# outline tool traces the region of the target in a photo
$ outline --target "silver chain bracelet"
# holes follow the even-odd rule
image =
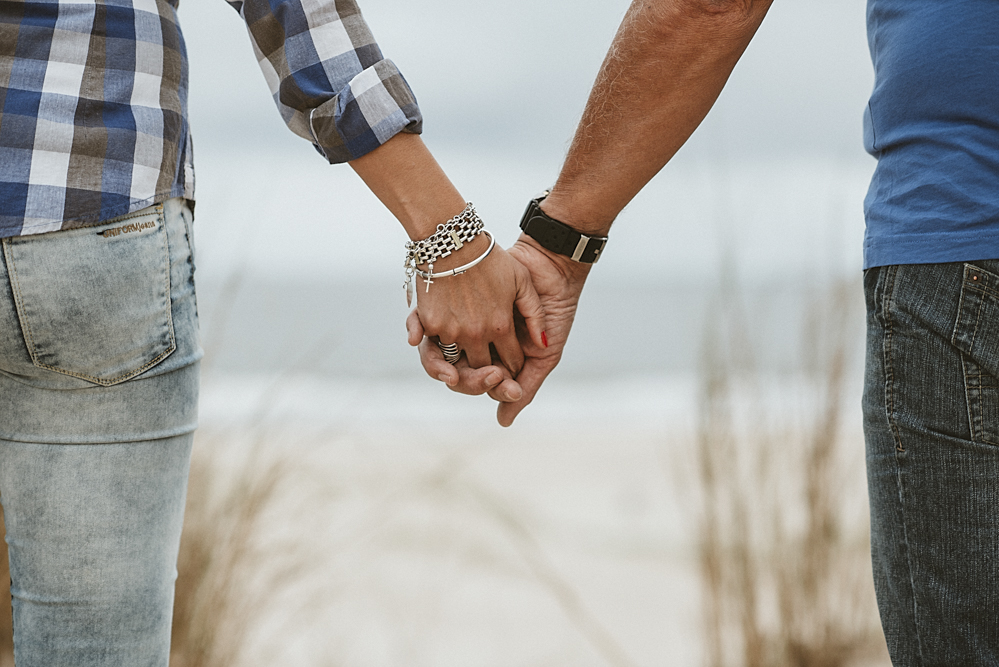
[[[483,231],[484,224],[470,201],[463,211],[446,222],[438,225],[436,232],[428,238],[416,241],[410,241],[405,244],[406,252],[406,266],[416,266],[422,264],[429,264],[449,255],[477,237]]]
[[[445,277],[460,274],[483,260],[491,252],[496,240],[484,228],[484,223],[478,215],[472,203],[468,202],[464,211],[438,226],[436,232],[428,238],[416,241],[409,241],[405,244],[406,256],[404,264],[406,275],[404,285],[407,297],[407,307],[412,305],[414,275],[419,275],[425,279],[427,292],[435,277]],[[447,271],[435,275],[433,269],[435,262],[462,248],[465,244],[474,240],[480,233],[486,233],[490,238],[490,246],[485,253],[471,262],[455,270]],[[428,271],[422,271],[417,267],[421,264],[428,264]]]

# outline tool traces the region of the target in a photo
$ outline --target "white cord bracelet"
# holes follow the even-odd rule
[[[483,233],[490,237],[490,244],[484,253],[470,262],[466,264],[450,270],[439,273],[433,273],[432,269],[433,265],[431,262],[429,271],[424,271],[417,269],[415,273],[427,282],[427,291],[429,291],[429,286],[435,278],[449,277],[463,273],[475,266],[486,258],[490,254],[494,247],[496,242],[494,236],[487,230],[482,230]]]

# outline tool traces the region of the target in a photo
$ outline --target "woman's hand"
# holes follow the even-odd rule
[[[452,390],[471,395],[487,393],[500,403],[496,418],[502,426],[510,426],[516,417],[533,399],[541,385],[560,360],[572,326],[578,303],[590,266],[573,262],[567,258],[548,251],[523,234],[507,255],[526,271],[540,301],[540,307],[544,314],[544,330],[538,337],[528,320],[517,317],[517,335],[526,361],[512,377],[504,367],[490,366],[474,369],[461,361],[453,367],[446,362],[436,344],[422,337],[421,315],[414,311],[407,322],[411,344],[420,345],[421,361],[429,375],[446,383]]]
[[[424,279],[416,277],[417,306],[407,321],[410,345],[420,346],[421,358],[427,373],[459,392],[477,394],[488,392],[499,401],[517,401],[523,392],[513,379],[523,368],[524,356],[514,323],[514,311],[520,315],[523,335],[539,346],[544,346],[544,313],[527,269],[496,245],[486,259],[463,274],[433,280],[428,290]],[[482,234],[457,252],[435,264],[434,272],[439,273],[468,262],[488,249],[489,239]],[[454,366],[445,361],[436,341],[446,344],[456,343],[464,355]]]
[[[495,361],[502,366],[474,374],[477,389],[497,378],[491,371],[497,371],[502,378],[488,388],[498,396],[520,396],[516,383],[506,383],[501,391],[496,388],[520,370],[525,360],[514,327],[514,309],[521,313],[532,338],[540,342],[544,327],[542,310],[527,271],[497,245],[485,259],[464,273],[432,280],[429,287],[420,276],[414,278],[418,306],[407,322],[411,343],[417,346],[425,334],[447,344],[456,343],[463,352],[464,367],[474,369],[490,367]],[[404,133],[397,135],[378,148],[349,164],[400,222],[413,241],[431,237],[439,225],[462,213],[466,203],[418,136]],[[433,273],[445,272],[471,262],[485,253],[491,244],[488,235],[480,234],[445,257],[439,258],[433,265]],[[457,371],[441,357],[433,365],[432,376],[457,385]]]

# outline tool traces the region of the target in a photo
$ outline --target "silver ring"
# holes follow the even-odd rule
[[[438,341],[437,344],[447,362],[453,365],[460,359],[460,352],[457,343],[448,344],[444,344]]]

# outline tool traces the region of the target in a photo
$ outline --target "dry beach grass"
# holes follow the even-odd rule
[[[209,423],[197,436],[180,558],[171,667],[248,667],[290,664],[324,667],[535,667],[643,666],[662,665],[837,667],[885,663],[870,583],[861,448],[842,396],[851,377],[847,341],[856,323],[847,294],[854,286],[842,286],[816,300],[830,305],[809,327],[806,370],[793,389],[778,383],[776,401],[764,373],[753,366],[752,345],[736,303],[717,309],[729,318],[707,343],[690,433],[676,425],[646,431],[628,428],[560,438],[528,427],[491,438],[470,431],[453,438],[424,432],[394,433],[371,423],[358,433],[326,427],[306,428],[254,407],[249,423]],[[298,382],[293,374],[262,391],[268,405]],[[0,619],[0,652],[9,657],[9,619]],[[680,486],[674,480],[683,469],[691,472]]]
[[[699,550],[704,590],[704,608],[709,666],[714,667],[740,666],[839,667],[886,659],[871,585],[866,510],[862,465],[862,444],[844,434],[844,401],[851,343],[859,335],[855,283],[843,283],[815,296],[822,309],[814,309],[804,339],[805,381],[795,406],[778,421],[759,404],[760,376],[755,371],[738,303],[721,305],[722,322],[706,346],[698,432]]]
[[[601,526],[586,525],[586,496],[566,492],[571,509],[560,516],[550,503],[560,493],[552,469],[585,479],[589,495],[596,484],[579,465],[596,451],[607,450],[600,476],[639,458],[636,433],[580,439],[562,447],[535,433],[522,446],[423,443],[409,448],[375,434],[353,439],[334,432],[296,435],[262,425],[241,431],[204,432],[192,475],[191,506],[182,557],[175,641],[175,665],[313,664],[318,665],[600,665],[705,664],[711,667],[838,667],[886,664],[870,582],[861,445],[843,401],[850,370],[848,339],[856,334],[855,285],[841,285],[815,299],[827,308],[813,316],[804,348],[806,374],[794,387],[778,386],[782,400],[770,400],[767,378],[753,367],[751,347],[735,308],[707,344],[695,432],[658,449],[671,466],[686,453],[693,471],[680,494],[699,498],[697,506],[681,505],[694,528],[692,556],[655,542],[636,548],[633,533],[598,535],[623,517]],[[703,649],[698,636],[666,627],[700,607]],[[658,644],[628,627],[648,616],[661,625]],[[523,477],[547,450],[551,469],[534,481]],[[699,574],[702,594],[683,586]],[[262,629],[270,623],[282,624],[289,632]],[[231,465],[249,451],[248,464]],[[608,593],[600,578],[621,590]],[[661,589],[657,579],[680,582]],[[586,537],[572,532],[580,520]],[[643,589],[657,599],[642,600]]]

